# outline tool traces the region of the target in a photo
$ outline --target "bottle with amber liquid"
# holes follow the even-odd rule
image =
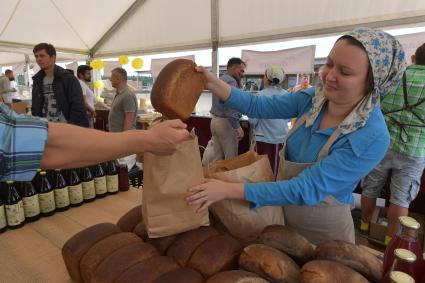
[[[0,233],[2,233],[6,231],[7,229],[7,223],[5,211],[5,206],[3,201],[1,197],[0,198]]]
[[[40,187],[38,191],[39,195],[39,197],[40,211],[42,216],[49,216],[54,214],[56,209],[55,202],[54,191],[48,179],[45,171],[41,171],[40,174]]]
[[[40,217],[41,210],[40,212],[39,198],[38,194],[33,185],[32,182],[23,182],[20,184],[20,188],[19,192],[23,202],[24,212],[26,222],[32,222],[38,220]]]
[[[83,203],[83,194],[82,185],[79,177],[75,169],[70,169],[69,172],[68,177],[69,191],[70,205],[74,207],[79,206]]]
[[[6,192],[5,207],[5,211],[7,223],[9,229],[15,229],[21,227],[25,224],[25,217],[23,204],[22,199],[18,193],[13,181],[6,181]]]
[[[109,194],[115,194],[117,193],[119,188],[118,175],[118,169],[114,159],[111,161],[107,162],[107,173],[106,177],[107,183],[107,190]]]
[[[31,182],[32,182],[33,186],[36,190],[37,191],[39,190],[40,184],[40,172],[42,171],[41,169],[37,169],[37,171],[34,177]]]
[[[94,168],[94,178],[96,197],[98,198],[102,198],[106,196],[107,192],[107,187],[105,173],[103,169],[101,164],[97,164]]]
[[[85,167],[80,169],[81,174],[81,181],[83,193],[83,196],[84,202],[89,202],[93,201],[96,197],[94,179],[89,168]]]
[[[54,178],[54,193],[56,208],[57,211],[66,211],[70,206],[70,200],[69,195],[68,186],[62,173],[59,169],[55,169]]]

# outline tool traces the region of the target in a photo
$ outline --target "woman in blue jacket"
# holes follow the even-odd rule
[[[267,205],[284,206],[285,222],[315,244],[332,239],[354,242],[354,227],[350,211],[352,192],[360,180],[379,163],[385,154],[390,142],[389,134],[379,106],[380,97],[397,85],[406,67],[404,52],[399,42],[392,36],[384,32],[367,28],[358,28],[337,40],[327,59],[322,71],[322,83],[316,87],[279,96],[255,96],[222,83],[212,74],[199,67],[207,79],[207,87],[227,105],[253,117],[270,119],[279,118],[288,119],[297,117],[297,122],[287,135],[285,145],[280,154],[280,168],[276,182],[248,184],[223,182],[216,180],[208,180],[204,183],[190,188],[186,201],[191,205],[199,206],[198,211],[204,210],[213,203],[225,199],[244,199],[250,202],[254,208]]]

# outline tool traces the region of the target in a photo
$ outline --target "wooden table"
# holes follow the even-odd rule
[[[26,224],[25,226],[16,230],[8,230],[4,233],[0,235],[0,282],[72,282],[65,267],[61,254],[61,249],[64,243],[72,236],[85,228],[101,222],[108,222],[115,223],[122,215],[135,206],[141,204],[142,195],[141,190],[131,189],[126,192],[120,192],[116,195],[108,196],[102,199],[97,199],[91,203],[86,203],[79,207],[70,209],[64,212],[55,213],[53,216],[42,218],[35,222]]]

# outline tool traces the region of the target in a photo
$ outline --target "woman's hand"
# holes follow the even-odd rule
[[[214,179],[205,179],[204,183],[194,186],[188,189],[189,194],[185,199],[188,205],[196,205],[200,207],[196,211],[197,213],[201,213],[205,211],[210,205],[218,201],[225,199],[244,199],[244,192],[242,183],[231,183],[218,180]]]
[[[198,66],[194,69],[199,72],[203,72],[206,82],[205,88],[211,90],[212,93],[217,96],[223,101],[226,101],[229,97],[231,92],[231,88],[228,84],[223,81],[219,79],[211,72],[210,72],[203,67],[202,66]]]

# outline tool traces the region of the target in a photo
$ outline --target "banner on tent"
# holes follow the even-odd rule
[[[411,55],[415,54],[416,49],[420,46],[425,42],[425,32],[420,32],[422,33],[418,33],[403,35],[396,36],[396,37],[402,45],[406,55],[406,60],[408,64],[411,64]]]
[[[248,64],[244,74],[263,74],[268,66],[275,65],[281,66],[286,74],[314,73],[315,44],[308,46],[275,51],[264,51],[242,50],[242,54],[241,59]]]
[[[189,55],[185,56],[175,57],[170,58],[166,58],[152,59],[151,62],[151,73],[154,78],[156,78],[162,69],[164,67],[170,62],[177,59],[186,59],[190,60],[195,61],[195,56],[193,55]]]

